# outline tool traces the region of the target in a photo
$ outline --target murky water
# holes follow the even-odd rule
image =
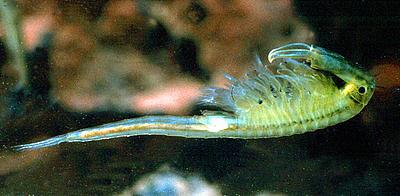
[[[398,12],[400,4],[394,1],[292,1],[255,0],[249,1],[239,0],[228,2],[220,0],[204,1],[147,1],[141,0],[63,1],[17,1],[15,18],[19,23],[22,45],[16,45],[25,51],[24,57],[17,57],[7,41],[8,25],[0,24],[0,61],[1,65],[0,84],[0,145],[0,195],[7,195],[236,195],[302,194],[323,195],[327,194],[394,195],[399,194],[400,142],[399,122],[400,112],[400,16]],[[224,86],[223,72],[240,77],[251,63],[255,53],[264,54],[272,48],[289,42],[303,42],[319,45],[341,54],[351,61],[371,71],[377,82],[377,89],[371,101],[360,114],[348,121],[316,132],[282,138],[249,140],[231,139],[188,139],[160,136],[142,136],[84,143],[68,143],[35,151],[15,152],[10,146],[36,141],[87,127],[148,114],[192,115],[201,113],[196,101],[204,85]],[[24,60],[25,68],[16,66],[16,58]],[[18,87],[21,78],[26,78],[28,84]],[[0,2],[2,6],[11,6],[10,0]],[[1,21],[7,21],[3,14]]]

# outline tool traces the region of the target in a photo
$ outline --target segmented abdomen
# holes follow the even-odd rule
[[[232,80],[231,94],[231,98],[235,104],[235,113],[238,117],[239,129],[246,129],[243,136],[247,138],[270,137],[277,137],[298,134],[323,128],[349,119],[350,117],[347,111],[352,103],[347,96],[342,94],[331,78],[318,71],[312,69],[302,63],[288,61],[266,66],[256,66],[256,72],[249,74],[243,81]]]
[[[239,128],[249,130],[245,133],[247,138],[272,137],[291,136],[289,135],[299,134],[312,131],[330,126],[344,121],[352,117],[352,113],[348,112],[352,103],[346,97],[336,96],[335,98],[325,99],[312,99],[311,97],[297,102],[297,105],[289,102],[279,104],[268,107],[262,107],[254,108],[254,111],[248,111],[246,115],[241,115],[238,121],[240,123]]]

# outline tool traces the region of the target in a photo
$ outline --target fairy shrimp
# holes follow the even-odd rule
[[[369,73],[351,64],[342,56],[319,47],[301,43],[292,43],[275,49],[270,52],[268,56],[269,63],[263,64],[260,58],[256,58],[256,62],[253,68],[240,80],[226,74],[226,78],[231,82],[226,88],[217,88],[213,87],[205,89],[200,101],[201,104],[221,108],[221,111],[204,111],[202,115],[192,116],[147,116],[125,120],[79,130],[34,143],[16,146],[15,150],[30,150],[52,146],[67,142],[81,142],[142,135],[159,135],[192,138],[238,138],[245,139],[268,138],[294,135],[325,128],[345,121],[356,115],[366,106],[373,94],[375,87],[375,80]],[[340,79],[341,85],[334,81]]]

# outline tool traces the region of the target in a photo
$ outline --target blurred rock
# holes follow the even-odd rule
[[[156,1],[141,1],[142,9],[148,14],[153,17],[167,28],[171,34],[177,37],[186,37],[194,40],[198,47],[198,58],[201,66],[212,74],[212,78],[214,83],[221,86],[225,83],[222,73],[225,72],[235,76],[241,76],[254,59],[255,54],[257,53],[266,58],[266,54],[273,48],[279,45],[290,42],[313,42],[314,38],[313,33],[308,26],[303,22],[293,13],[292,4],[291,0],[280,1],[268,0],[253,0],[249,1],[239,0],[232,1],[214,0],[208,0],[198,1],[186,0]]]
[[[143,177],[136,182],[132,187],[117,195],[124,196],[136,195],[147,196],[155,195],[176,196],[183,196],[187,195],[202,196],[215,196],[222,195],[219,189],[215,186],[210,184],[200,177],[195,175],[189,175],[185,176],[165,166],[153,173]]]

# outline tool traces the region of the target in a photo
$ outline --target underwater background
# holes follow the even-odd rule
[[[400,3],[396,1],[383,1],[241,0],[104,0],[94,1],[72,0],[3,0],[0,5],[13,13],[18,24],[26,68],[15,65],[16,53],[7,44],[6,10],[2,9],[0,32],[0,195],[6,195],[266,195],[319,194],[395,195],[400,193],[400,125]],[[349,121],[310,133],[279,138],[250,140],[228,139],[188,139],[160,136],[142,136],[84,143],[69,143],[35,151],[15,152],[9,147],[47,138],[87,127],[129,118],[153,114],[190,115],[199,114],[203,108],[196,102],[203,86],[224,86],[223,72],[238,77],[242,76],[254,59],[255,52],[265,59],[271,49],[290,42],[303,42],[320,46],[336,52],[372,73],[377,80],[377,89],[371,101],[361,113]],[[28,82],[21,85],[23,78]]]

